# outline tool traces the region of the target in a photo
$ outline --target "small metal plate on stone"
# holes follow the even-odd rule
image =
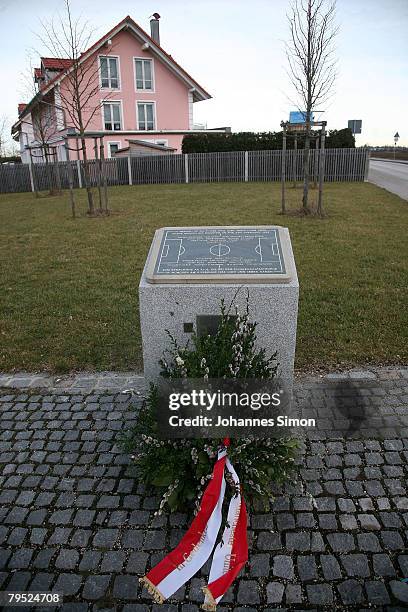
[[[291,268],[291,257],[288,233],[284,233],[284,228],[276,226],[260,226],[165,228],[156,231],[146,271],[146,278],[151,283],[201,283],[205,282],[246,283],[250,282],[267,283],[288,282],[292,279]]]

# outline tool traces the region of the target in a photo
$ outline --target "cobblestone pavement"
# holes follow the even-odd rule
[[[118,436],[134,422],[138,396],[120,392],[120,386],[143,387],[142,378],[128,375],[111,375],[116,382],[109,391],[102,391],[90,376],[81,388],[70,378],[69,391],[54,390],[58,383],[43,384],[49,390],[37,390],[27,374],[25,384],[11,385],[11,376],[0,379],[3,388],[0,397],[0,590],[31,591],[52,591],[64,593],[64,612],[113,610],[127,612],[197,612],[203,599],[201,589],[208,574],[208,565],[164,606],[153,605],[147,592],[139,586],[137,578],[177,543],[188,524],[184,514],[153,518],[159,501],[135,481],[129,458],[121,452]],[[299,460],[299,480],[278,492],[271,513],[250,511],[250,563],[223,601],[220,609],[241,611],[264,610],[403,610],[408,608],[408,585],[400,580],[408,575],[408,431],[388,440],[307,440],[303,456]],[[408,409],[408,368],[382,369],[346,374],[356,384],[374,377],[378,383],[372,395],[389,403],[397,413]],[[312,381],[311,377],[298,379],[295,392],[300,399]],[[325,388],[322,384],[320,400],[314,391],[314,401],[324,402]]]

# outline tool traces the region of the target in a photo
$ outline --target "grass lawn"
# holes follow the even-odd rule
[[[141,341],[138,316],[138,283],[154,230],[165,225],[230,225],[279,224],[289,226],[301,285],[296,366],[303,370],[369,363],[408,363],[408,203],[371,184],[330,184],[326,186],[325,205],[328,216],[323,220],[279,215],[280,185],[264,183],[204,184],[116,187],[110,189],[110,205],[114,213],[108,218],[70,218],[68,195],[35,199],[32,194],[8,194],[0,196],[1,269],[0,332],[0,370],[45,370],[56,372],[75,370],[125,370],[142,368]],[[288,189],[288,206],[297,208],[301,198],[300,190]],[[77,192],[78,208],[85,212],[85,192]]]

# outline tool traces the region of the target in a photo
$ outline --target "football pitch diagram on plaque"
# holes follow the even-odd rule
[[[290,282],[292,275],[291,260],[287,255],[287,236],[280,231],[282,228],[275,226],[257,226],[221,227],[209,227],[163,228],[156,231],[152,246],[146,276],[149,283],[179,283],[222,282],[233,283],[262,282],[281,283]]]

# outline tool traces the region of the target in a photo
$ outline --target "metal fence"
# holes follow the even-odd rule
[[[116,158],[104,160],[103,172],[109,186],[116,185],[210,182],[232,181],[236,182],[269,181],[277,181],[281,180],[282,164],[282,150],[277,150],[263,151],[178,154]],[[71,166],[75,188],[82,188],[84,184],[84,176],[83,161],[71,161],[52,164],[28,164],[0,165],[0,192],[22,192],[47,189],[60,186],[64,188],[69,188],[69,163]],[[369,149],[326,149],[325,154],[325,181],[362,181],[366,179],[368,171]],[[303,150],[288,150],[285,155],[286,181],[302,180]],[[310,168],[311,180],[317,180],[320,151],[312,149],[310,153]],[[98,163],[94,160],[89,161],[91,185],[96,186],[98,175]]]

